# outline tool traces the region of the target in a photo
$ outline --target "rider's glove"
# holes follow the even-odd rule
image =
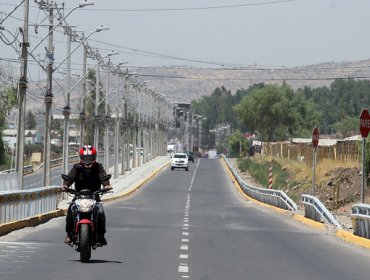
[[[112,186],[110,185],[105,185],[107,186],[103,186],[103,191],[107,192],[108,191],[112,190]]]
[[[60,188],[60,191],[64,191],[63,192],[68,190],[70,188],[68,186],[64,185],[63,184]]]

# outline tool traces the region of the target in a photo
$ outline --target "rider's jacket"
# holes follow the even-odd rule
[[[75,190],[79,192],[83,189],[88,189],[93,192],[99,190],[101,185],[105,186],[110,184],[109,180],[101,183],[100,179],[107,174],[103,167],[101,163],[94,162],[90,168],[85,168],[82,164],[78,163],[74,164],[68,175],[72,179],[72,183],[64,180],[63,184],[69,187],[75,182]]]

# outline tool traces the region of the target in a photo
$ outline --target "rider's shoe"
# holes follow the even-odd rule
[[[103,236],[105,235],[99,235],[98,237],[98,241],[102,246],[107,245],[107,241],[105,237]]]
[[[64,243],[69,244],[71,244],[72,240],[70,236],[68,235],[67,235],[64,241]]]

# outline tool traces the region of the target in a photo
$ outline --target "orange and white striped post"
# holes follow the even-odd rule
[[[270,165],[269,170],[269,189],[273,188],[272,187],[272,165]]]

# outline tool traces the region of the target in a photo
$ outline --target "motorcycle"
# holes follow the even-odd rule
[[[75,246],[75,250],[80,253],[80,259],[83,263],[89,261],[91,257],[91,250],[94,250],[98,247],[102,247],[98,240],[97,227],[97,220],[98,214],[96,211],[96,196],[101,196],[108,192],[100,189],[94,192],[88,189],[83,189],[78,192],[74,189],[70,189],[65,192],[75,195],[75,199],[74,202],[76,207],[72,208],[72,211],[74,219],[74,232],[70,245],[71,247]],[[101,178],[101,182],[108,181],[112,176],[109,174]],[[67,181],[72,182],[72,179],[68,175],[62,174],[62,178]]]

